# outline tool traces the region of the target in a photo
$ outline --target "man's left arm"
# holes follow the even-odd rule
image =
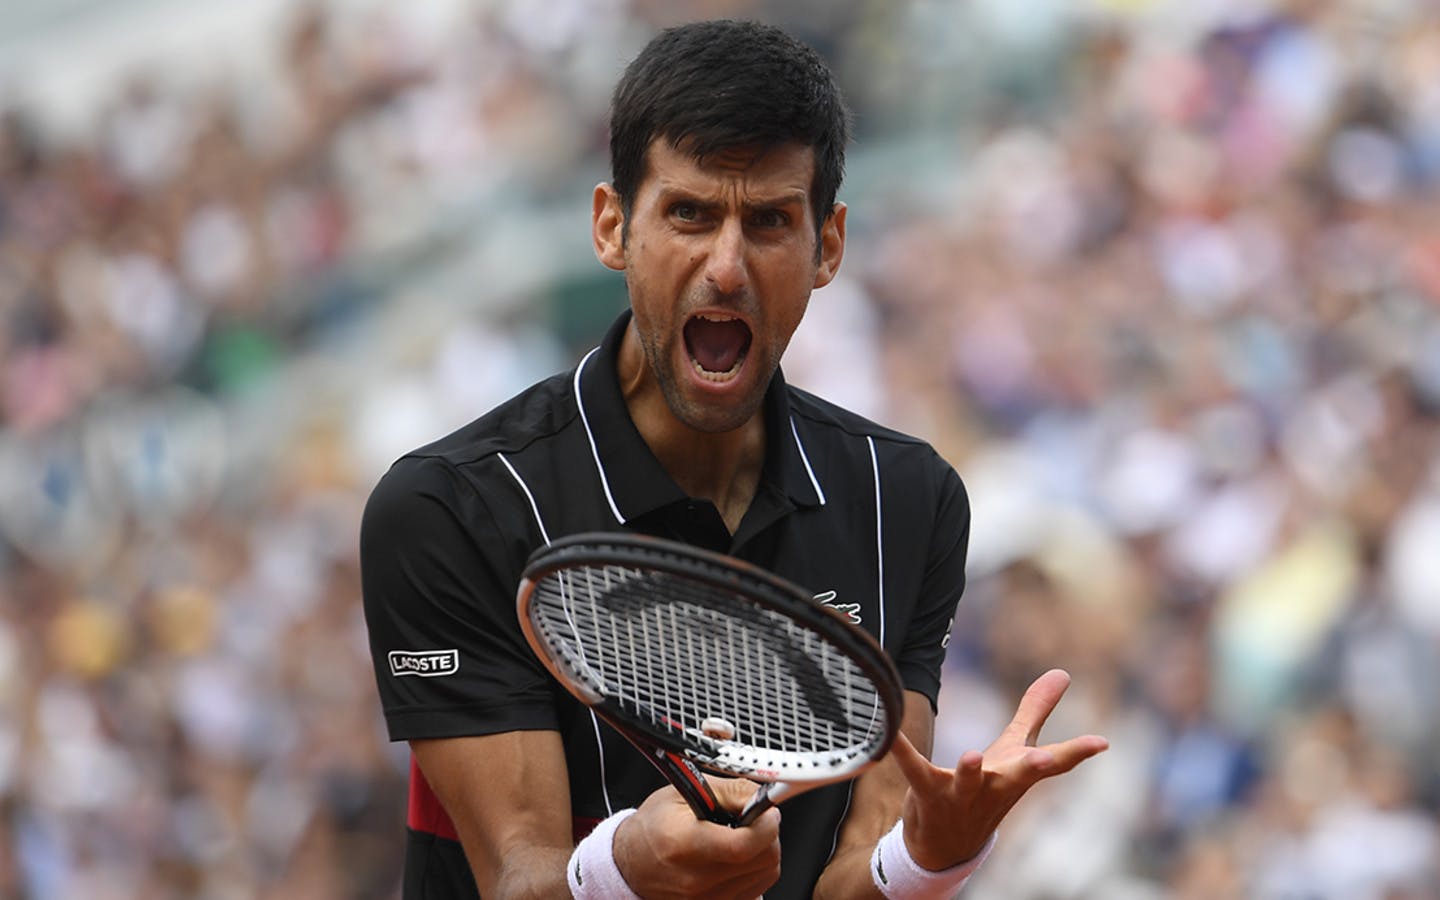
[[[816,885],[815,898],[884,897],[873,882],[871,861],[878,842],[903,818],[903,854],[924,870],[943,870],[972,859],[985,848],[1000,821],[1029,788],[1042,779],[1064,773],[1109,746],[1103,738],[1090,735],[1047,746],[1037,746],[1040,730],[1070,683],[1068,674],[1058,670],[1045,673],[1027,690],[1012,721],[985,751],[971,750],[948,767],[929,762],[934,730],[934,696],[956,607],[965,583],[965,564],[970,528],[970,506],[964,486],[952,468],[937,457],[925,461],[898,466],[896,470],[934,482],[911,486],[909,495],[936,497],[922,579],[906,636],[892,651],[907,687],[900,737],[889,755],[857,780],[836,851]],[[891,842],[889,860],[899,849]]]
[[[813,896],[817,900],[831,900],[835,898],[874,898],[883,896],[873,885],[869,869],[871,855],[879,839],[891,829],[900,815],[909,783],[893,751],[856,780],[849,809],[842,826],[835,853],[817,883]],[[928,754],[932,743],[934,719],[929,699],[919,692],[905,691],[905,709],[901,729],[908,740]]]
[[[938,873],[972,860],[984,849],[1007,812],[1040,780],[1066,773],[1109,746],[1103,736],[1087,735],[1052,744],[1038,745],[1040,730],[1069,685],[1069,674],[1057,669],[1044,673],[1026,691],[1011,722],[985,751],[968,750],[952,769],[929,761],[933,734],[933,715],[928,697],[908,691],[901,736],[888,756],[858,780],[836,852],[816,886],[815,898],[883,898],[871,869],[876,844],[901,819],[904,854],[921,870]]]

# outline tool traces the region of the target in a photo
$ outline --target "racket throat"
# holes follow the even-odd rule
[[[755,793],[735,819],[735,827],[744,827],[750,825],[765,811],[800,792],[793,783],[784,782],[760,783]]]
[[[699,819],[733,827],[738,823],[735,816],[721,806],[715,794],[698,768],[686,758],[663,748],[656,747],[647,753],[648,757],[676,788]]]
[[[787,798],[802,792],[791,782],[759,783],[755,792],[738,816],[724,809],[698,767],[684,757],[662,748],[655,748],[648,756],[682,795],[698,818],[734,828],[749,826],[763,813]]]

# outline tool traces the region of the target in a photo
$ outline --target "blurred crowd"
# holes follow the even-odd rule
[[[289,20],[262,80],[148,71],[117,80],[87,135],[56,138],[22,101],[0,111],[0,898],[388,898],[398,895],[406,754],[384,741],[358,600],[356,529],[365,495],[388,460],[573,360],[576,346],[543,271],[585,271],[585,193],[603,168],[605,104],[617,70],[654,28],[685,17],[754,15],[791,26],[833,59],[860,124],[844,198],[853,209],[844,278],[818,294],[785,364],[788,378],[934,443],[966,479],[974,510],[969,584],[948,657],[935,757],[950,760],[992,738],[1033,676],[1058,664],[1075,680],[1046,734],[1105,733],[1113,749],[1019,806],[967,895],[978,898],[1405,900],[1440,897],[1440,248],[1440,14],[1424,2],[1094,3],[553,0],[544,6],[495,0],[460,5],[448,27],[424,29],[401,8],[312,7]],[[565,202],[580,252],[556,259],[557,238],[525,217]],[[542,272],[529,287],[477,265],[465,248],[500,241],[505,269]],[[614,303],[616,282],[606,280],[590,302]]]

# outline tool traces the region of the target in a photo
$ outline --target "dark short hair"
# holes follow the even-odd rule
[[[831,212],[844,174],[844,155],[850,135],[850,115],[832,73],[815,50],[780,29],[755,22],[720,20],[693,23],[666,29],[652,39],[626,69],[615,90],[611,107],[610,136],[612,182],[627,218],[646,170],[646,152],[654,140],[662,137],[699,159],[733,148],[754,146],[765,149],[793,141],[813,148],[816,165],[810,192],[817,231]]]

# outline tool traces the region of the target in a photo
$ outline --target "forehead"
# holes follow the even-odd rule
[[[648,147],[646,172],[640,190],[679,191],[713,191],[739,188],[750,195],[789,194],[803,192],[808,200],[815,171],[814,149],[792,141],[767,148],[753,147],[729,148],[698,159],[683,142],[678,149],[668,139],[658,138]]]

